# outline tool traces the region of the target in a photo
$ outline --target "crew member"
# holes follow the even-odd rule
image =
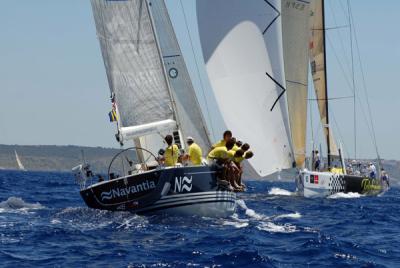
[[[165,138],[165,140],[168,146],[167,147],[165,150],[164,155],[164,160],[165,166],[169,167],[170,166],[175,166],[177,163],[179,156],[179,149],[177,145],[175,144],[173,144],[173,139],[172,135],[167,135]]]
[[[191,165],[197,166],[201,165],[202,161],[202,151],[201,147],[197,144],[195,143],[193,138],[189,136],[190,137],[187,137],[188,150],[188,154],[187,157]]]
[[[375,165],[371,162],[370,161],[368,169],[369,173],[369,177],[374,179],[375,177],[376,179],[376,169]]]
[[[227,141],[231,140],[232,136],[232,132],[230,130],[226,130],[223,134],[223,139],[213,145],[212,146],[210,151],[214,149],[214,148],[221,147],[225,146]]]
[[[236,146],[240,147],[238,148],[242,147],[243,143],[242,141],[238,140],[236,142]]]
[[[238,191],[244,191],[246,185],[242,184],[241,179],[243,172],[242,162],[245,158],[244,159],[245,152],[241,149],[240,149],[235,152],[235,154],[233,160],[234,163],[237,168],[237,172],[233,174],[235,175],[233,183],[233,187]]]
[[[234,137],[230,138],[233,140],[234,144],[233,149],[232,147],[233,152],[235,152],[241,148],[238,146],[237,145],[237,139]]]
[[[335,164],[334,166],[331,170],[332,173],[337,174],[343,174],[343,169],[342,168],[338,168],[337,164],[336,166]]]
[[[385,170],[383,168],[382,171],[382,177],[381,175],[382,182],[385,182],[386,183],[388,187],[390,187],[389,176]]]
[[[255,154],[251,151],[247,151],[244,156],[246,160],[251,159],[254,155]]]
[[[320,156],[318,150],[316,150],[314,156],[314,170],[316,171],[320,171]]]
[[[231,149],[232,149],[235,143],[234,144],[233,140],[228,140],[225,144],[224,146],[220,146],[216,147],[209,152],[207,158],[210,161],[215,160],[220,164],[225,163],[225,162],[230,160],[233,159],[234,153],[233,155]]]
[[[241,147],[241,149],[245,152],[246,152],[250,149],[250,145],[248,143],[244,143]]]

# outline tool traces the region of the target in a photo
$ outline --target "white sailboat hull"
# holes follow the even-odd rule
[[[386,188],[380,179],[376,179],[359,176],[346,175],[342,174],[337,174],[330,172],[319,172],[303,170],[296,179],[297,190],[299,195],[309,198],[327,197],[337,193],[356,193],[368,195],[377,195],[385,191]]]

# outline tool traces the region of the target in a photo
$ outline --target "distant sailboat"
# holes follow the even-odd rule
[[[380,170],[377,171],[374,178],[356,173],[347,174],[342,148],[336,144],[332,131],[329,119],[329,105],[326,60],[326,45],[325,40],[326,34],[324,0],[312,0],[309,7],[299,9],[295,7],[305,6],[305,2],[300,0],[297,6],[290,3],[295,1],[283,1],[283,22],[283,37],[285,60],[285,72],[288,85],[288,99],[292,134],[297,168],[301,170],[296,182],[300,194],[306,197],[325,197],[340,192],[356,192],[361,194],[374,195],[378,194],[385,190],[380,179]],[[325,169],[321,166],[320,168],[310,167],[311,171],[305,168],[305,145],[307,97],[308,56],[309,58],[320,119],[327,147],[327,165]],[[309,51],[306,50],[307,46],[305,37],[309,36],[308,31],[312,32],[309,44]],[[308,21],[309,14],[311,14],[310,21]],[[314,165],[314,151],[312,161]],[[311,29],[306,29],[309,24]]]
[[[14,150],[17,164],[19,170],[23,171],[27,171],[26,170],[23,164],[22,163],[22,162],[19,157],[19,155],[18,155],[16,150]]]

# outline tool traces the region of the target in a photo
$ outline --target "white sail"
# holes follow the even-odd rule
[[[308,48],[309,34],[309,2],[298,0],[282,0],[282,25],[283,49],[286,84],[286,90],[288,104],[289,118],[294,155],[297,167],[304,167],[306,151],[307,116],[308,82],[308,72],[309,52]]]
[[[317,99],[321,122],[325,135],[329,141],[330,147],[330,155],[339,155],[337,146],[330,127],[329,129],[328,110],[328,104],[326,68],[326,56],[325,51],[326,49],[324,41],[325,37],[324,8],[324,0],[313,0],[310,4],[311,13],[310,20],[310,29],[311,35],[309,47],[310,53],[311,72],[313,79],[315,92]]]
[[[15,151],[14,150],[17,164],[19,170],[25,171],[26,170],[19,157],[16,150]]]
[[[163,59],[164,65],[175,104],[176,112],[179,124],[179,128],[184,137],[192,136],[199,145],[203,148],[208,148],[211,146],[208,133],[202,114],[185,62],[174,31],[164,0],[151,0],[150,10],[153,20]]]
[[[106,0],[91,0],[96,27],[110,88],[115,100],[116,109],[118,113],[118,120],[120,133],[123,138],[130,139],[167,130],[176,129],[174,109],[165,75],[160,53],[154,31],[151,18],[146,1],[140,0],[111,1]]]
[[[250,161],[251,166],[262,176],[268,175],[280,169],[291,167],[293,159],[287,123],[287,109],[285,105],[285,97],[281,99],[272,111],[269,111],[282,91],[272,79],[268,77],[266,72],[279,83],[284,84],[283,60],[281,38],[280,1],[252,1],[234,0],[230,1],[218,0],[202,0],[197,2],[197,17],[202,50],[208,76],[216,99],[226,126],[233,131],[234,135],[245,142],[249,142],[255,155]]]

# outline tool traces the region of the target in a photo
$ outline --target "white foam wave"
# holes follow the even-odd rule
[[[245,214],[251,218],[258,220],[268,219],[268,217],[264,215],[260,214],[256,212],[252,209],[248,208],[244,201],[245,200],[237,200],[237,202],[238,206],[245,210]]]
[[[275,219],[280,219],[287,218],[298,219],[302,217],[302,215],[298,212],[294,212],[296,213],[292,213],[280,215],[276,216]]]
[[[53,224],[59,224],[62,222],[60,220],[56,219],[52,219],[50,223]]]
[[[248,226],[250,224],[247,222],[241,222],[229,221],[225,221],[221,224],[229,226],[235,226],[233,227],[240,229],[238,228],[243,228]]]
[[[330,196],[328,196],[329,199],[333,199],[350,198],[359,198],[363,196],[364,195],[358,194],[360,193],[355,193],[351,192],[347,193],[339,192],[340,193],[336,193]]]
[[[39,203],[31,203],[25,202],[22,198],[16,197],[10,197],[5,201],[0,202],[0,213],[5,212],[18,211],[27,212],[31,210],[34,210],[42,209],[46,208]]]
[[[287,190],[275,187],[274,187],[267,193],[270,195],[275,195],[286,196],[290,196],[294,194],[294,193]]]
[[[292,233],[297,231],[296,227],[292,225],[288,224],[282,225],[278,225],[272,222],[266,222],[264,223],[263,223],[258,226],[257,225],[257,229],[268,232],[277,233]]]
[[[241,228],[249,226],[249,221],[255,221],[257,224],[257,229],[264,231],[276,233],[292,233],[297,231],[296,226],[292,225],[288,223],[284,224],[277,224],[273,222],[273,220],[280,219],[290,218],[294,219],[298,219],[303,216],[298,212],[269,217],[265,215],[256,212],[252,209],[248,208],[244,200],[237,200],[238,206],[244,210],[249,219],[239,219],[237,214],[235,214],[231,217],[235,222],[227,221],[222,224],[227,225],[232,225],[237,228]]]
[[[121,229],[141,228],[148,225],[148,220],[144,217],[136,215],[132,215],[132,213],[123,211],[119,212],[114,212],[102,210],[98,210],[80,207],[68,207],[54,215],[51,221],[52,224],[57,224],[62,223],[67,225],[74,229],[89,230],[103,229],[108,227],[112,228]]]

